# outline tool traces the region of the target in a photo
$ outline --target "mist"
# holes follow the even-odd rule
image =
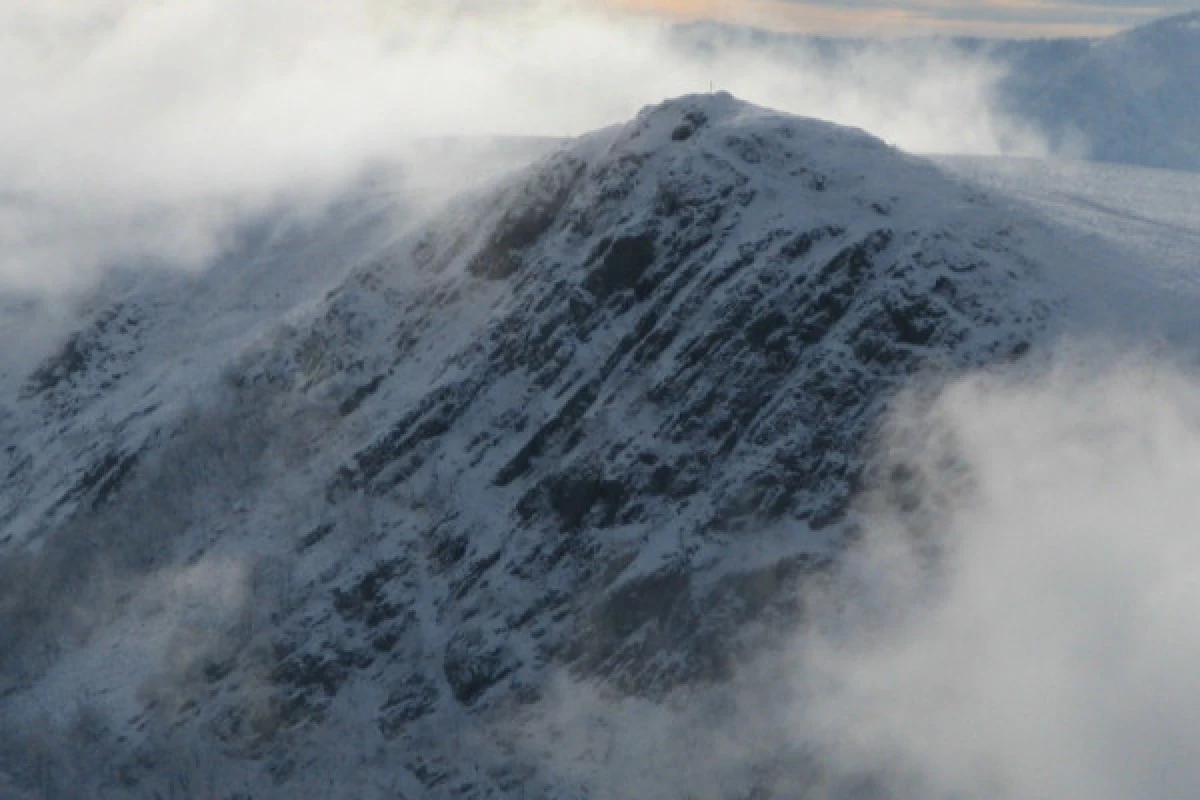
[[[109,268],[153,266],[199,271],[234,246],[236,228],[256,216],[283,207],[305,219],[318,218],[327,205],[382,164],[405,166],[428,204],[478,182],[480,170],[426,158],[429,140],[443,137],[568,136],[625,120],[641,106],[678,94],[724,89],[761,104],[864,128],[903,148],[920,152],[1044,154],[1046,146],[1037,132],[997,111],[992,91],[1003,74],[995,64],[929,43],[908,54],[869,48],[833,63],[798,46],[782,49],[733,47],[706,54],[681,46],[667,22],[615,12],[593,3],[527,2],[435,4],[373,0],[205,0],[164,4],[149,0],[20,1],[0,8],[0,87],[11,111],[0,123],[0,288],[57,292],[86,285]]]
[[[1200,482],[1200,383],[1180,370],[1130,359],[1098,368],[1066,364],[1030,383],[977,378],[950,389],[921,423],[946,435],[923,439],[948,443],[911,452],[927,501],[951,500],[934,530],[904,537],[896,520],[876,527],[849,569],[861,573],[871,606],[850,607],[844,638],[814,637],[801,646],[801,660],[821,683],[811,699],[814,724],[844,760],[903,764],[938,796],[1027,799],[1050,796],[1085,796],[1097,798],[1193,796],[1200,787],[1200,770],[1191,756],[1200,740],[1200,725],[1189,711],[1197,701],[1200,648],[1191,626],[1200,607],[1200,542],[1191,523]],[[940,552],[933,581],[923,580],[921,540],[932,535]],[[871,607],[887,608],[883,627]]]
[[[810,582],[801,629],[774,632],[779,646],[747,663],[732,684],[677,693],[662,703],[604,696],[603,691],[566,680],[554,691],[547,731],[530,745],[562,775],[600,789],[593,795],[720,798],[758,788],[767,796],[1021,800],[1050,797],[1192,797],[1200,790],[1200,723],[1193,712],[1200,695],[1200,643],[1193,631],[1200,604],[1200,543],[1193,523],[1200,486],[1200,381],[1191,370],[1137,356],[1080,356],[1078,352],[1033,375],[975,374],[944,389],[932,402],[914,397],[896,404],[876,455],[877,479],[858,505],[862,534],[833,573]]]

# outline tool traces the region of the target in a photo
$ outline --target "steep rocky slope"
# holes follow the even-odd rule
[[[1065,233],[861,132],[774,113],[716,94],[650,107],[630,123],[571,142],[484,195],[464,199],[415,232],[392,240],[352,226],[336,248],[303,249],[307,281],[283,264],[258,271],[254,292],[291,298],[250,314],[196,302],[194,285],[174,298],[134,290],[97,310],[5,398],[0,593],[5,733],[0,765],[13,795],[309,797],[336,787],[353,797],[515,796],[570,792],[499,731],[517,714],[535,714],[547,680],[562,671],[649,699],[682,684],[722,679],[777,621],[796,617],[795,586],[835,557],[855,531],[854,504],[875,424],[898,390],[958,370],[1013,361],[1073,320],[1066,294],[1084,259]],[[903,470],[888,477],[904,493]]]

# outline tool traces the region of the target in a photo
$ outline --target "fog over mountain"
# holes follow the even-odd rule
[[[1179,16],[1105,40],[1015,41],[924,39],[870,42],[790,37],[719,27],[681,27],[564,0],[457,5],[356,0],[346,3],[211,0],[183,5],[139,0],[81,0],[72,4],[13,2],[0,9],[5,56],[0,61],[0,89],[21,112],[0,123],[0,170],[6,178],[0,208],[6,245],[0,258],[0,285],[26,292],[76,291],[112,267],[145,266],[201,269],[228,249],[243,220],[285,205],[309,215],[384,162],[421,170],[420,143],[431,138],[507,134],[569,136],[626,119],[649,102],[715,87],[769,107],[864,128],[900,147],[916,152],[1078,157],[1179,169],[1197,169],[1196,16]],[[470,169],[439,177],[438,196],[469,186]]]
[[[301,214],[318,212],[350,184],[388,162],[421,171],[419,143],[432,138],[505,135],[571,136],[627,119],[644,105],[716,85],[759,103],[866,128],[909,149],[948,152],[1040,154],[1045,142],[1030,126],[1013,124],[992,100],[991,88],[1001,73],[984,60],[934,48],[924,55],[857,59],[832,69],[797,70],[794,58],[732,51],[713,60],[671,45],[672,25],[651,18],[616,14],[590,4],[563,2],[464,4],[354,0],[334,5],[316,0],[206,0],[178,5],[139,0],[81,0],[69,3],[11,2],[0,9],[0,89],[21,112],[0,123],[0,173],[6,177],[0,208],[6,247],[0,255],[0,285],[27,291],[76,290],[112,267],[145,266],[198,270],[226,251],[244,219],[286,205]],[[455,170],[441,179],[441,193],[471,185]]]
[[[102,1],[12,7],[1,85],[31,100],[29,115],[0,127],[5,250],[0,264],[0,798],[897,798],[1184,797],[1200,789],[1194,751],[1200,551],[1190,523],[1200,481],[1200,173],[1187,171],[1191,17],[1175,18],[1099,42],[851,42],[657,25],[558,3],[392,15],[386,3],[308,4],[294,19],[267,0],[169,5]],[[714,72],[765,106],[724,91],[678,94]],[[1132,99],[1125,128],[1096,115],[1123,91]],[[58,79],[11,89],[53,61]]]

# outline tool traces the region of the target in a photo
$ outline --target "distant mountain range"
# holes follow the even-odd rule
[[[906,39],[877,41],[787,35],[704,24],[683,27],[677,32],[680,46],[693,52],[706,53],[767,47],[785,55],[791,47],[832,63],[870,48],[875,52],[910,53],[932,45],[994,61],[1007,72],[997,88],[999,108],[1040,129],[1052,146],[1096,161],[1195,171],[1200,171],[1200,12],[1172,16],[1104,39],[1048,39],[1008,40],[965,38]]]

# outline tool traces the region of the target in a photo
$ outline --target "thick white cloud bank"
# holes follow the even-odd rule
[[[1200,793],[1200,718],[1193,712],[1200,699],[1200,531],[1196,524],[1200,482],[1200,381],[1174,368],[1128,359],[1098,367],[1063,366],[1032,378],[973,377],[950,387],[931,404],[915,402],[893,416],[884,472],[904,479],[864,501],[864,537],[832,578],[808,598],[809,623],[777,652],[744,669],[732,689],[695,692],[662,705],[627,699],[605,701],[585,687],[567,685],[557,694],[551,751],[563,770],[599,787],[599,797],[725,798],[756,784],[788,796],[963,800],[1182,798]]]
[[[734,52],[703,60],[672,45],[666,24],[570,2],[445,4],[374,0],[202,0],[168,4],[151,0],[9,0],[0,6],[0,91],[9,110],[0,121],[0,287],[67,288],[87,282],[105,267],[150,263],[200,269],[228,245],[231,229],[249,215],[284,202],[316,208],[381,159],[403,160],[409,142],[420,137],[503,134],[571,135],[628,118],[642,105],[715,85],[762,104],[865,128],[902,147],[919,151],[1035,154],[1044,150],[1039,137],[995,112],[991,91],[1000,73],[990,64],[930,50],[904,58],[869,53],[834,65],[798,53]]]
[[[899,764],[928,787],[928,796],[1012,800],[1070,796],[1110,800],[1133,797],[1190,797],[1200,791],[1200,721],[1192,711],[1200,697],[1200,640],[1194,628],[1200,609],[1200,531],[1195,524],[1200,484],[1200,384],[1172,369],[1128,362],[1089,373],[1067,367],[1031,383],[976,379],[951,388],[921,422],[944,435],[924,439],[953,443],[905,454],[924,472],[923,498],[946,504],[943,514],[923,536],[942,553],[931,569],[922,564],[921,545],[887,523],[874,527],[854,565],[871,602],[839,617],[850,625],[845,638],[806,638],[799,661],[820,682],[804,714],[845,763]],[[868,608],[889,608],[884,626]]]

